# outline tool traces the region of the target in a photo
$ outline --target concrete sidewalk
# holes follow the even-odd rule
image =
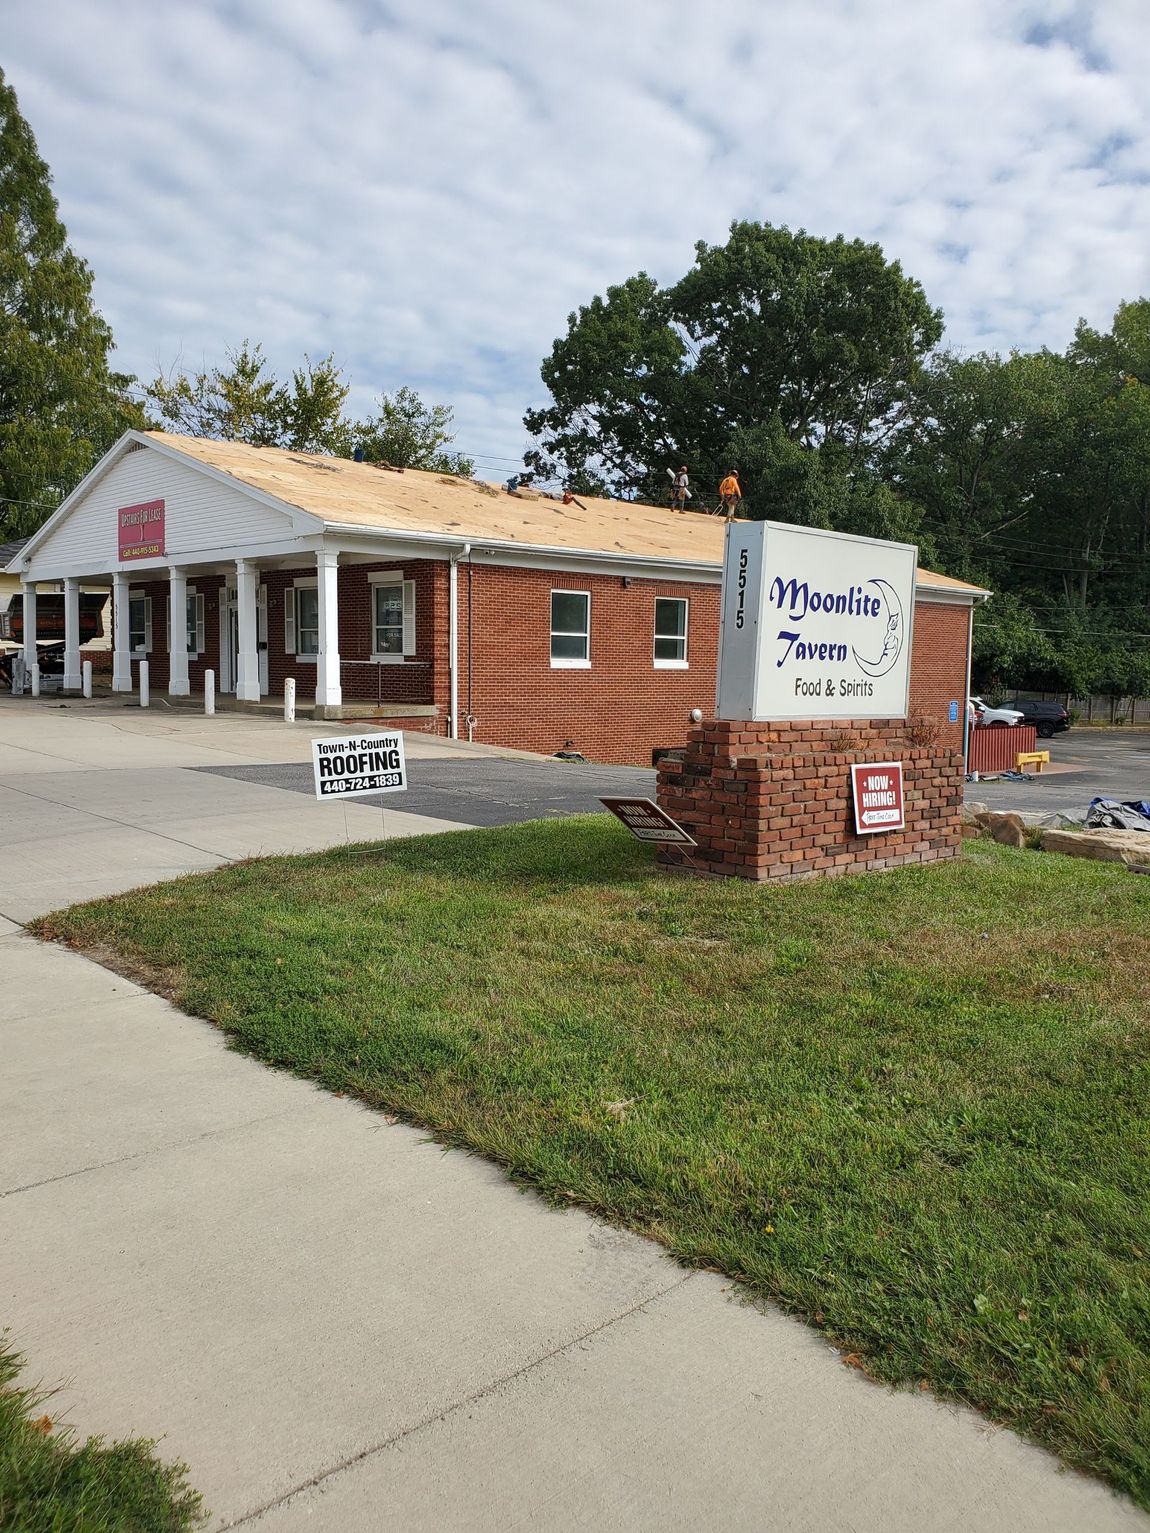
[[[654,1245],[518,1191],[488,1163],[437,1147],[413,1130],[227,1051],[218,1032],[82,958],[7,929],[0,943],[0,1315],[29,1359],[31,1376],[64,1386],[53,1408],[85,1432],[160,1436],[165,1455],[186,1458],[219,1528],[374,1530],[761,1530],[798,1533],[920,1533],[920,1529],[1014,1533],[1150,1530],[1150,1518],[972,1413],[868,1384],[806,1326],[748,1306],[717,1276],[681,1271]],[[206,742],[146,728],[82,739],[95,722],[13,738],[7,709],[0,716],[0,806],[32,801],[54,777],[36,833],[21,840],[23,911],[59,906],[84,893],[137,881],[140,844],[181,872],[254,835],[237,800],[189,800],[186,770],[203,752],[285,761],[283,726],[227,720]],[[100,821],[79,853],[69,813]],[[63,777],[85,786],[80,801],[68,797]]]
[[[297,724],[233,714],[213,718],[130,709],[101,702],[8,702],[0,703],[0,818],[6,829],[0,844],[0,915],[22,922],[56,907],[214,867],[238,858],[317,849],[350,842],[460,828],[460,822],[407,813],[399,796],[385,811],[356,802],[332,804],[253,783],[205,774],[196,767],[249,767],[271,761],[310,763],[312,736],[339,731],[340,725]],[[409,759],[467,760],[470,747],[412,734],[405,741]]]

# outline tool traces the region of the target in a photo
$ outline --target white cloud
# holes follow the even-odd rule
[[[574,307],[641,268],[669,281],[688,268],[696,238],[720,242],[732,217],[753,217],[879,240],[946,310],[949,340],[964,347],[1064,346],[1080,313],[1104,325],[1118,302],[1148,289],[1150,138],[1144,91],[1150,47],[1139,0],[931,0],[822,0],[802,8],[780,0],[577,0],[565,7],[508,0],[203,0],[195,6],[127,0],[7,0],[5,66],[50,165],[74,244],[95,268],[97,298],[116,331],[121,365],[146,377],[175,358],[213,361],[244,335],[261,340],[278,368],[332,350],[354,381],[356,404],[405,382],[456,408],[460,444],[494,465],[523,450],[522,409],[541,396],[537,367]]]

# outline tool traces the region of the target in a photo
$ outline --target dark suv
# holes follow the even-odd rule
[[[1043,738],[1052,738],[1055,733],[1068,730],[1070,726],[1069,714],[1062,704],[1052,701],[1043,701],[1016,699],[1004,705],[1022,713],[1024,724],[1035,726],[1037,734]]]

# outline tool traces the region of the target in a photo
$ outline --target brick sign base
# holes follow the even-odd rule
[[[662,759],[658,772],[657,804],[695,836],[698,846],[688,854],[664,850],[659,859],[664,865],[711,875],[756,880],[788,880],[888,868],[957,856],[964,771],[961,752],[941,745],[921,747],[906,740],[904,721],[845,721],[769,724],[712,721],[691,732],[683,754]],[[888,833],[859,835],[855,832],[849,768],[855,763],[893,761],[903,763],[906,828]]]

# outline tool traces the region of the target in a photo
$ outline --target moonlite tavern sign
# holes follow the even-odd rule
[[[858,719],[907,717],[917,554],[913,546],[767,522],[733,522],[728,525],[724,563],[717,699],[717,717],[726,720]]]

